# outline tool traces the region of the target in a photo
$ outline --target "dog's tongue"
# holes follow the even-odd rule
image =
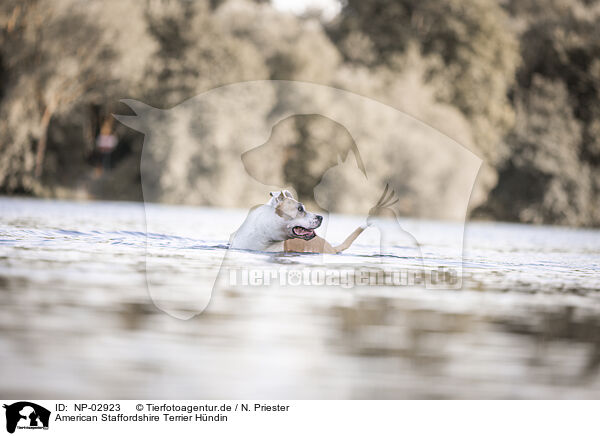
[[[295,227],[294,229],[294,233],[299,236],[304,236],[311,235],[315,232],[314,231],[310,229],[306,229],[302,227]]]

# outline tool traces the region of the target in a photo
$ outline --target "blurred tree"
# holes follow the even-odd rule
[[[501,170],[498,186],[493,190],[487,207],[492,208],[491,213],[499,219],[538,223],[549,222],[576,225],[589,224],[591,217],[591,208],[593,204],[590,200],[591,187],[589,166],[580,160],[582,129],[582,124],[575,116],[569,102],[569,95],[565,84],[559,80],[552,80],[539,75],[533,75],[529,88],[516,90],[514,98],[516,103],[517,119],[515,129],[507,137],[507,142],[513,146],[513,153]]]
[[[213,14],[208,1],[200,0],[192,2],[181,0],[161,1],[150,1],[145,16],[149,34],[157,41],[157,48],[147,70],[144,85],[146,98],[150,103],[160,106],[171,106],[177,104],[202,92],[218,86],[233,82],[264,78],[269,75],[263,56],[256,46],[234,35],[218,23]]]
[[[280,80],[301,80],[326,84],[331,81],[341,61],[341,57],[337,48],[328,37],[319,21],[315,19],[302,19],[289,14],[283,14],[268,4],[259,4],[245,0],[230,0],[222,5],[216,12],[215,17],[219,28],[241,40],[251,43],[253,47],[257,47],[264,58],[269,70],[264,78]]]
[[[25,1],[7,0],[0,7],[0,191],[57,195],[47,188],[53,184],[75,189],[83,179],[86,192],[111,198],[139,198],[139,166],[142,136],[119,124],[116,170],[102,184],[102,190],[94,190],[89,183],[89,157],[99,119],[111,113],[120,98],[135,98],[160,107],[171,106],[221,84],[257,79],[301,80],[337,86],[373,98],[413,115],[477,152],[491,165],[481,171],[471,204],[479,204],[501,176],[482,212],[495,218],[588,225],[600,223],[600,44],[600,3],[581,0],[397,0],[346,0],[340,16],[326,27],[315,16],[297,17],[277,11],[268,2],[244,0],[145,0],[87,0]],[[172,200],[220,205],[223,195],[212,197],[210,186],[219,185],[222,193],[237,189],[236,195],[245,196],[243,191],[228,185],[228,162],[244,150],[246,143],[223,151],[224,140],[254,126],[257,114],[268,116],[279,96],[267,95],[252,104],[256,113],[230,122],[226,135],[211,135],[203,144],[209,151],[200,155],[191,143],[204,135],[192,116],[175,130],[180,140],[173,147],[173,161],[162,170],[159,189]],[[336,159],[346,140],[335,128],[317,117],[298,117],[283,126],[281,141],[287,144],[277,164],[283,181],[308,180],[298,191],[306,197],[324,169]],[[416,201],[446,187],[446,179],[439,174],[445,159],[427,155],[417,145],[412,161],[403,156],[390,157],[384,144],[374,143],[361,152],[378,165],[379,178],[397,177],[406,189],[403,213],[426,214],[430,204]],[[374,117],[372,122],[389,139],[397,138],[396,126]],[[209,111],[227,120],[232,108],[220,104]],[[428,169],[422,174],[411,173],[410,162],[422,162]],[[420,145],[415,132],[405,131],[401,138]]]
[[[506,3],[507,9],[521,25],[521,47],[523,63],[517,74],[518,87],[527,88],[531,84],[533,76],[542,75],[551,79],[559,79],[565,83],[569,94],[569,102],[573,107],[575,116],[583,122],[582,148],[581,153],[583,159],[591,161],[595,164],[600,164],[600,25],[600,4],[596,2],[574,0],[567,2],[562,0],[526,1],[511,0]]]
[[[517,42],[507,27],[507,17],[495,0],[346,0],[339,21],[332,26],[331,33],[348,60],[369,65],[392,62],[395,54],[406,52],[411,45],[416,45],[424,55],[432,57],[426,77],[436,85],[437,97],[458,107],[467,117],[471,123],[477,148],[485,159],[493,165],[505,158],[508,152],[500,140],[501,136],[513,124],[513,111],[507,99],[507,90],[513,82],[514,72],[519,60]]]
[[[21,101],[28,100],[38,108],[29,108],[37,117],[36,151],[34,176],[38,178],[42,175],[44,154],[46,150],[48,127],[53,116],[60,111],[67,111],[75,101],[99,83],[110,79],[98,67],[98,63],[113,56],[110,48],[98,43],[97,38],[98,29],[83,16],[75,11],[64,14],[60,4],[49,10],[40,2],[32,0],[24,2],[13,2],[10,22],[4,29],[2,52],[11,62],[8,81],[13,81],[7,89],[11,92],[29,93],[28,98],[20,94]],[[60,75],[56,70],[58,58],[60,61]]]
[[[0,160],[0,186],[7,191],[22,190],[29,191],[41,188],[39,180],[43,173],[49,130],[52,121],[59,117],[80,114],[85,102],[106,102],[106,97],[125,84],[120,81],[119,73],[135,64],[121,57],[124,47],[114,43],[119,30],[126,30],[135,36],[135,25],[125,29],[123,21],[131,18],[134,8],[127,9],[129,16],[119,12],[126,5],[116,1],[83,3],[73,0],[59,0],[51,4],[34,0],[18,1],[3,2],[0,12],[1,35],[0,50],[4,71],[3,95],[0,116],[3,134],[0,143],[4,152]],[[129,78],[136,80],[135,68],[128,68]],[[144,42],[138,38],[136,49],[140,53]],[[65,152],[70,151],[66,141],[61,146]],[[113,68],[118,58],[121,69]],[[112,16],[110,10],[118,13]]]
[[[525,221],[560,223],[574,225],[600,225],[600,80],[600,4],[596,2],[552,0],[510,0],[504,4],[511,15],[521,41],[522,62],[512,94],[518,117],[517,128],[506,140],[515,155],[504,165],[500,166],[500,179],[498,187],[493,191],[489,203],[494,211],[494,216]]]

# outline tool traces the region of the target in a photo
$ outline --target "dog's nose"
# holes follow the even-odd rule
[[[317,220],[318,218],[319,223],[322,223],[323,218],[324,217],[320,215],[316,215]]]

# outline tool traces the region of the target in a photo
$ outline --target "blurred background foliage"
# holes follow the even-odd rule
[[[279,10],[268,2],[244,0],[209,1],[57,0],[50,2],[31,0],[4,0],[0,6],[0,193],[52,197],[142,200],[139,167],[143,135],[120,124],[108,122],[111,113],[129,113],[119,100],[130,97],[166,109],[211,88],[234,82],[263,79],[299,80],[335,86],[384,102],[423,121],[469,148],[484,160],[472,198],[470,212],[474,217],[537,223],[600,226],[600,2],[591,0],[345,0],[337,15],[324,19],[316,9],[299,16]],[[286,151],[274,156],[283,181],[294,187],[301,197],[310,197],[320,175],[352,141],[344,131],[316,117],[300,117],[281,125],[276,135]],[[103,126],[119,139],[110,157],[110,172],[101,168],[96,142]],[[191,195],[194,204],[220,205],[218,197]],[[428,180],[411,181],[411,192],[427,186]],[[398,171],[412,171],[396,162]],[[163,171],[178,171],[172,164]]]

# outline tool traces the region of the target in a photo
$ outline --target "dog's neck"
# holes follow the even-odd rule
[[[231,248],[256,250],[263,251],[281,251],[283,247],[282,243],[288,238],[286,228],[280,217],[276,214],[273,205],[267,204],[258,207],[250,212],[248,216],[242,225],[235,234],[231,244]]]

